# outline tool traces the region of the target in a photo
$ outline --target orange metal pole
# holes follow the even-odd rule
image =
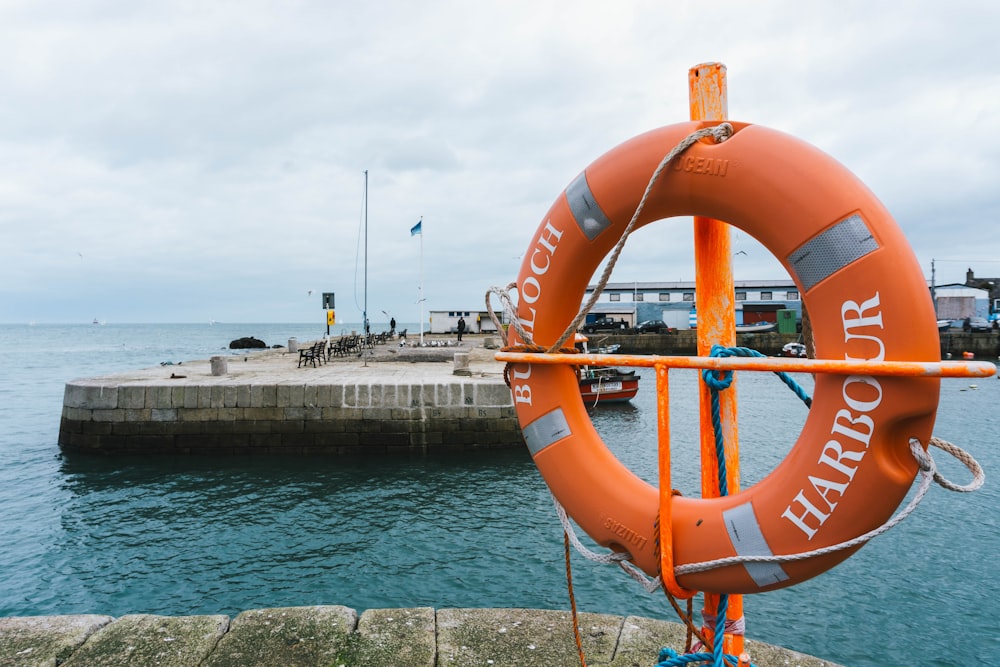
[[[713,345],[736,346],[731,240],[728,225],[723,222],[701,217],[694,217],[694,228],[698,354],[707,357]],[[691,68],[688,73],[690,112],[692,120],[722,121],[728,119],[728,106],[726,68],[722,63],[706,63]],[[725,444],[724,454],[727,471],[727,488],[729,495],[740,491],[736,389],[735,380],[730,388],[719,395],[722,432]],[[717,472],[718,468],[712,419],[711,400],[708,388],[702,383],[700,393],[702,488],[702,497],[718,497],[720,493]],[[743,635],[733,635],[726,633],[723,649],[726,653],[738,655],[744,651]],[[742,595],[729,595],[727,617],[733,621],[743,617]],[[704,605],[707,613],[715,615],[720,597],[715,594],[704,594]]]
[[[979,361],[942,361],[938,362],[906,361],[842,360],[773,357],[717,357],[605,354],[571,354],[512,352],[499,352],[494,356],[498,361],[546,365],[564,364],[573,365],[592,365],[694,369],[708,368],[722,371],[795,372],[815,374],[864,375],[903,377],[980,378],[992,377],[998,372],[995,364]]]
[[[673,489],[671,481],[669,386],[669,366],[662,364],[654,365],[656,377],[658,444],[659,511],[658,522],[659,558],[660,576],[664,587],[673,596],[680,599],[692,598],[697,592],[684,589],[677,583],[674,573],[672,519],[672,501]],[[573,357],[578,355],[564,355]]]

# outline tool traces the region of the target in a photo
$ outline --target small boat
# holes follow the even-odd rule
[[[626,371],[611,367],[582,366],[578,371],[581,396],[586,404],[627,402],[636,396],[638,389],[638,377],[634,370]]]
[[[781,356],[788,357],[803,358],[807,357],[806,348],[804,344],[797,342],[792,342],[784,345],[781,351]]]
[[[614,403],[627,402],[636,396],[638,389],[638,383],[639,377],[634,370],[624,371],[613,367],[584,365],[577,368],[581,396],[586,404],[593,405],[600,403]],[[575,335],[574,344],[581,353],[588,353],[587,337],[579,333]],[[593,350],[594,354],[614,353],[619,349],[619,345],[613,345]]]
[[[777,324],[773,322],[759,321],[760,322],[748,323],[750,324],[735,325],[736,333],[763,333],[776,330]]]

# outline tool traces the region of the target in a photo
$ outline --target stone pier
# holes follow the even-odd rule
[[[471,341],[462,346],[417,348],[386,345],[347,358],[335,357],[324,363],[299,365],[299,353],[270,350],[188,362],[71,381],[66,386],[58,441],[63,450],[102,453],[308,453],[338,454],[416,452],[523,446],[521,433],[501,364],[493,359],[494,353]]]
[[[162,667],[575,667],[581,664],[569,611],[518,609],[436,609],[432,608],[370,609],[360,614],[345,606],[331,605],[247,610],[236,615],[164,616],[137,614],[114,618],[102,615],[86,615],[0,618],[0,666],[120,667],[124,665],[155,665]],[[681,624],[640,617],[582,613],[578,623],[586,664],[622,667],[654,665],[661,647],[683,652],[686,634]],[[837,667],[835,663],[749,639],[745,648],[756,667]]]

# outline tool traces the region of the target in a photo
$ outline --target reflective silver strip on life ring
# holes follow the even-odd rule
[[[762,533],[751,503],[747,502],[723,512],[723,518],[732,544],[738,556],[772,556],[773,554]],[[789,578],[779,563],[749,562],[742,564],[757,586],[761,588],[783,582]]]
[[[597,203],[588,185],[584,171],[567,187],[565,194],[572,214],[578,225],[589,240],[593,240],[612,224],[611,221]]]
[[[542,450],[560,440],[572,434],[572,433],[562,408],[557,408],[552,411],[543,415],[521,429],[530,453],[534,457]]]
[[[814,237],[793,251],[787,259],[793,273],[793,277],[803,290],[807,291],[823,280],[880,247],[860,215],[854,214]]]

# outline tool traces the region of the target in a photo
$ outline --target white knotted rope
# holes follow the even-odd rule
[[[588,560],[602,564],[616,564],[648,592],[652,593],[661,587],[661,580],[658,576],[654,579],[649,578],[633,564],[626,562],[632,556],[626,552],[598,553],[587,548],[579,539],[565,509],[554,496],[551,496],[564,531],[571,543],[579,554]]]
[[[721,143],[733,135],[734,129],[730,123],[724,122],[717,125],[700,129],[686,136],[662,159],[652,174],[632,217],[610,254],[601,276],[593,292],[557,341],[549,348],[548,352],[555,352],[575,333],[602,293],[609,279],[628,238],[636,226],[652,190],[666,168],[677,157],[698,141],[705,138],[714,138],[717,143]],[[510,314],[510,324],[524,343],[531,344],[531,337],[523,328],[515,315],[510,293],[511,289],[516,288],[516,283],[512,283],[503,289],[494,287],[486,292],[486,309],[499,332],[503,330],[493,310],[489,294],[498,294],[506,312]]]

